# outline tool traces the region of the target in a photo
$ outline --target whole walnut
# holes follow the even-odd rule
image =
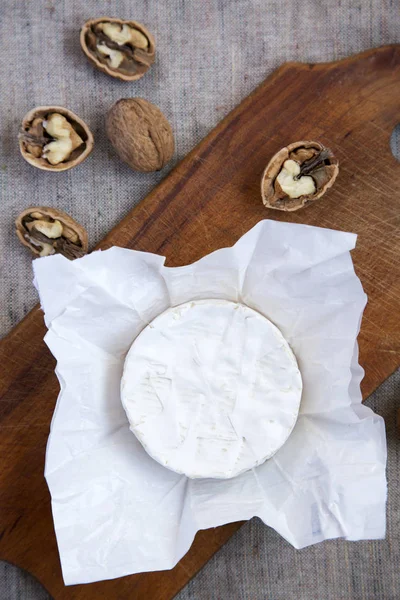
[[[128,98],[117,101],[108,112],[106,120],[106,131],[109,139],[122,160],[128,164],[133,170],[144,172],[158,171],[164,167],[172,157],[174,152],[174,138],[172,128],[165,116],[157,106],[141,98]]]

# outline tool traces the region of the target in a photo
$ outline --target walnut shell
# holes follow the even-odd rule
[[[21,212],[15,221],[16,233],[21,243],[32,251],[33,255],[40,256],[59,253],[70,259],[78,258],[84,255],[88,252],[88,236],[86,230],[70,216],[64,212],[50,207],[30,207]],[[43,221],[50,225],[58,224],[62,228],[61,234],[50,238],[35,230],[35,224]],[[43,248],[47,248],[47,252],[43,253]]]
[[[147,71],[153,63],[155,58],[155,40],[148,30],[141,24],[135,21],[121,19],[108,17],[101,17],[96,19],[90,19],[82,26],[80,34],[80,45],[85,55],[92,64],[101,71],[108,75],[123,81],[134,81],[140,79]],[[127,25],[147,38],[148,42],[148,47],[144,49],[133,46],[128,47],[125,45],[118,49],[128,48],[126,58],[119,68],[112,67],[106,57],[101,55],[97,50],[97,43],[95,28],[102,23],[109,23],[121,25]]]
[[[26,114],[22,121],[19,137],[19,143],[20,151],[25,160],[32,165],[42,170],[58,172],[64,171],[73,168],[85,160],[92,151],[94,144],[94,138],[87,124],[74,113],[70,110],[64,107],[56,106],[40,106],[33,109]],[[53,166],[47,159],[42,157],[42,150],[45,144],[52,141],[51,137],[41,139],[39,145],[29,139],[31,136],[30,132],[36,127],[35,122],[45,121],[50,114],[59,114],[64,116],[78,135],[82,139],[83,143],[73,151],[65,161]]]
[[[263,172],[261,183],[261,194],[264,205],[269,208],[285,211],[294,211],[310,204],[321,197],[333,184],[339,172],[339,165],[338,161],[327,148],[317,141],[299,141],[288,145],[274,155]],[[301,166],[313,160],[317,163],[313,170],[306,173],[313,178],[316,190],[313,194],[309,194],[293,198],[289,197],[282,189],[278,182],[277,177],[281,171],[286,160],[292,159]],[[318,164],[318,156],[322,159]]]
[[[141,98],[129,98],[117,101],[108,112],[106,120],[106,132],[112,144],[123,161],[136,171],[145,172],[157,171],[163,168],[173,156],[174,148],[174,138],[172,128],[165,116],[157,106]]]

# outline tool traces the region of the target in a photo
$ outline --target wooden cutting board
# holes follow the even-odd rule
[[[187,264],[218,248],[231,244],[263,218],[321,226],[358,233],[359,238],[353,256],[356,270],[369,297],[360,335],[360,360],[366,371],[362,387],[365,398],[400,365],[399,299],[400,295],[400,165],[390,153],[390,136],[400,117],[400,45],[368,51],[355,57],[331,64],[284,64],[221,122],[174,170],[159,186],[112,231],[99,246],[105,248],[115,245],[166,255],[169,266]],[[239,527],[237,523],[199,533],[190,551],[172,571],[141,574],[103,582],[66,588],[63,584],[50,507],[50,498],[43,475],[45,446],[59,387],[54,372],[55,362],[42,341],[45,331],[42,312],[36,307],[0,344],[0,428],[0,557],[27,569],[43,583],[56,600],[170,600]],[[335,186],[316,204],[294,213],[283,213],[265,209],[260,199],[260,178],[266,163],[277,150],[291,142],[304,139],[317,139],[332,149],[340,161],[340,174]]]

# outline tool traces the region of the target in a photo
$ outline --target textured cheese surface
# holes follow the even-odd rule
[[[244,305],[222,300],[204,300],[190,302],[167,310],[150,323],[135,340],[126,358],[121,387],[121,398],[129,420],[131,429],[151,456],[164,466],[192,478],[231,478],[262,463],[279,449],[288,437],[296,421],[301,399],[302,381],[295,357],[279,330],[265,317]]]

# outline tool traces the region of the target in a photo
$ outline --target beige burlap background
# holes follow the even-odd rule
[[[396,0],[252,0],[139,0],[135,2],[108,0],[2,0],[0,7],[0,35],[2,50],[0,61],[0,335],[6,334],[35,304],[30,255],[15,239],[12,223],[19,212],[29,205],[45,204],[66,210],[88,229],[92,246],[158,183],[178,161],[260,82],[279,65],[288,60],[319,62],[337,59],[378,45],[400,42],[400,3]],[[399,568],[400,560],[399,540],[398,453],[393,417],[399,378],[394,377],[386,383],[371,401],[377,411],[388,418],[390,457],[389,535],[386,541],[370,543],[329,542],[297,552],[258,521],[249,522],[218,554],[179,596],[179,600],[350,600],[398,600],[400,596]],[[159,105],[172,122],[176,137],[176,152],[172,163],[159,174],[137,174],[121,163],[107,141],[104,131],[104,113],[117,99],[136,95],[144,97]],[[60,104],[69,107],[86,120],[94,133],[96,144],[93,155],[82,165],[69,172],[58,174],[40,172],[29,165],[20,157],[16,141],[20,120],[29,109],[39,104]],[[155,35],[158,51],[157,62],[143,79],[135,83],[118,82],[93,69],[80,51],[78,37],[79,28],[87,18],[102,15],[121,16],[143,22]],[[0,565],[0,600],[37,600],[48,597],[33,582],[11,567]]]

